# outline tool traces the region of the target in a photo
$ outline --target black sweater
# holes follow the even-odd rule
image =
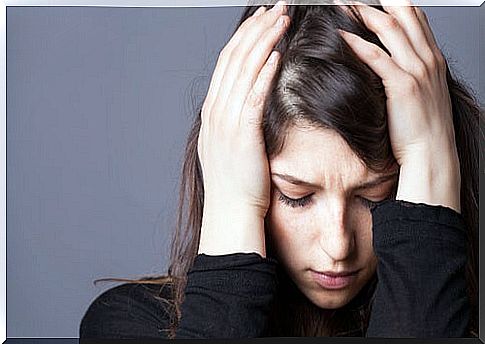
[[[462,216],[450,208],[399,201],[383,201],[372,210],[374,251],[378,258],[377,275],[377,287],[373,295],[369,322],[365,337],[467,337],[470,308],[465,277],[466,256],[466,235]],[[228,338],[259,337],[268,336],[267,319],[278,286],[277,273],[278,264],[274,259],[261,257],[257,254],[234,253],[220,256],[198,255],[189,271],[184,302],[181,309],[182,317],[177,333],[177,338]],[[143,284],[124,284],[108,290],[94,300],[83,317],[80,327],[80,338],[166,338],[171,315],[167,304],[155,295],[170,298],[170,288],[166,286]]]

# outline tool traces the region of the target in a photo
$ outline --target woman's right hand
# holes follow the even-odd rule
[[[201,113],[201,125],[198,141],[198,153],[202,170],[204,185],[204,205],[198,254],[218,255],[242,252],[248,253],[255,252],[265,258],[264,219],[270,203],[270,185],[269,166],[266,154],[262,126],[263,107],[278,65],[279,53],[272,50],[288,27],[289,19],[285,2],[280,1],[270,11],[261,6],[253,15],[244,21],[221,52],[218,59]]]

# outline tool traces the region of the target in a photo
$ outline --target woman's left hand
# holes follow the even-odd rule
[[[398,190],[396,198],[412,202],[447,206],[460,213],[460,171],[453,124],[451,101],[446,79],[446,61],[437,45],[424,12],[406,0],[405,6],[384,6],[385,12],[364,4],[360,4],[355,6],[367,27],[377,35],[389,52],[391,56],[378,46],[363,39],[355,34],[340,30],[342,36],[359,58],[364,62],[382,79],[387,98],[388,126],[393,153],[400,167],[400,174]],[[350,13],[346,6],[340,5],[346,12]]]

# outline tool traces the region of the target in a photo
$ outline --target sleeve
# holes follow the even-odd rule
[[[467,259],[467,242],[464,222],[462,216],[450,208],[400,201],[384,201],[372,209],[373,225],[373,243],[378,262],[377,272],[378,282],[366,337],[466,337],[470,309],[467,293],[465,274]]]
[[[181,317],[176,336],[178,338],[237,338],[260,337],[266,332],[267,318],[276,288],[276,261],[271,258],[264,258],[255,253],[235,253],[226,255],[212,256],[201,254],[196,257],[193,265],[188,274],[184,301],[181,307]]]
[[[99,296],[93,301],[82,318],[79,331],[79,338],[84,339],[125,339],[154,338],[163,339],[167,337],[166,330],[169,324],[170,313],[164,308],[164,304],[156,299],[152,289],[156,287],[160,289],[160,285],[155,287],[141,284],[133,284],[127,283],[110,289]]]

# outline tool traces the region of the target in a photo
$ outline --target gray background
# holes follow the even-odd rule
[[[103,283],[93,287],[92,280],[104,277],[123,277],[134,278],[149,274],[165,272],[171,233],[173,228],[179,172],[185,140],[192,117],[193,101],[202,101],[219,51],[227,41],[241,12],[241,7],[179,8],[7,7],[7,337],[77,337],[79,322],[89,303],[112,283]],[[465,79],[475,92],[484,95],[479,68],[480,17],[485,18],[483,6],[479,8],[425,8],[440,45],[455,71]]]

